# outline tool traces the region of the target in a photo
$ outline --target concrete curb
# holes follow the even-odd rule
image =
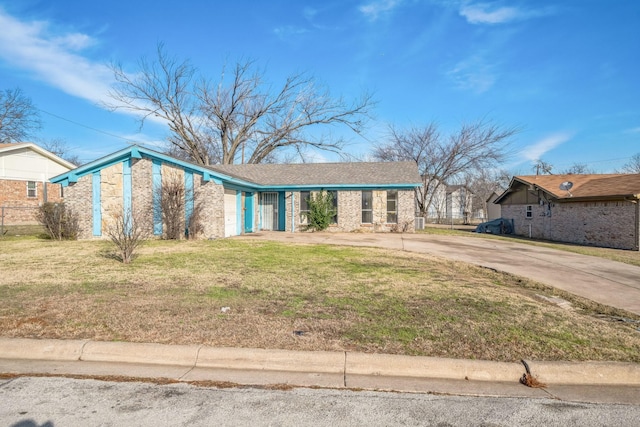
[[[578,363],[564,362],[558,362],[526,361],[529,365],[532,375],[545,384],[562,385],[615,385],[640,386],[640,365],[632,363],[614,362],[582,362]]]
[[[193,370],[230,371],[241,371],[301,374],[345,379],[339,382],[345,387],[349,378],[359,378],[363,377],[454,380],[486,382],[517,383],[525,370],[523,365],[516,363],[453,359],[345,352],[310,352],[279,350],[235,348],[215,348],[196,345],[171,345],[144,343],[102,342],[83,340],[67,340],[8,338],[0,338],[0,359],[17,361],[84,362],[114,364],[182,368],[185,373]],[[549,385],[561,385],[640,386],[640,365],[631,363],[601,362],[544,362],[528,361],[531,372],[538,380]],[[303,378],[299,375],[292,378]]]

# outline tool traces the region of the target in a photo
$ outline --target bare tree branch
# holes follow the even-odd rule
[[[482,120],[467,124],[463,124],[457,132],[445,137],[441,135],[436,124],[431,123],[423,127],[413,127],[407,130],[390,127],[390,141],[386,144],[375,147],[374,157],[382,161],[411,160],[416,162],[423,179],[423,186],[416,190],[416,200],[420,213],[426,216],[429,210],[434,204],[442,187],[452,180],[470,172],[493,168],[505,160],[509,153],[508,147],[510,138],[518,132],[518,128],[506,128],[491,122]]]
[[[630,160],[624,165],[623,165],[621,173],[623,173],[640,174],[640,153],[636,153],[636,154],[632,156]]]
[[[33,104],[30,98],[24,95],[20,88],[1,90],[0,93],[0,143],[10,143],[21,142],[32,136],[32,133],[41,128],[41,121],[37,109]]]
[[[200,79],[196,82],[196,69],[187,61],[179,62],[167,55],[163,46],[159,44],[156,59],[153,63],[143,59],[138,63],[139,72],[132,76],[124,72],[120,64],[112,67],[117,83],[110,95],[116,102],[110,107],[141,113],[141,127],[150,116],[159,117],[166,121],[171,132],[169,140],[174,152],[184,152],[187,157],[200,164],[218,163],[259,163],[267,161],[285,148],[314,147],[318,149],[337,152],[342,148],[342,142],[320,132],[328,126],[342,126],[357,132],[361,131],[375,102],[369,93],[350,103],[341,98],[333,98],[328,90],[318,87],[314,78],[302,73],[290,75],[279,89],[275,89],[264,81],[264,71],[259,70],[253,60],[237,62],[228,75],[224,68],[219,82],[213,83]]]

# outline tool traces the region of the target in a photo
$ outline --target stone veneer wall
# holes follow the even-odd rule
[[[529,237],[529,226],[531,226],[531,238],[542,239],[587,245],[621,249],[638,250],[640,243],[638,234],[640,225],[638,204],[627,201],[601,201],[599,202],[586,202],[552,203],[549,211],[548,205],[532,205],[533,213],[532,218],[526,218],[526,205],[502,205],[502,217],[514,220],[515,234]]]
[[[131,175],[132,175],[132,212],[136,220],[141,221],[142,225],[150,235],[153,235],[153,194],[152,171],[152,160],[145,158],[140,159],[132,159]]]
[[[101,216],[102,222],[101,227],[103,237],[104,236],[116,217],[123,215],[123,163],[118,163],[101,170],[100,175],[101,209]]]
[[[386,190],[373,190],[373,224],[362,224],[362,190],[353,191],[338,191],[338,223],[329,227],[328,231],[343,232],[360,231],[383,232],[396,231],[415,232],[415,206],[413,190],[398,190],[398,224],[386,224],[387,215],[386,204]],[[300,217],[300,192],[294,192],[294,203],[295,231],[305,231],[305,226]],[[286,192],[286,231],[291,231],[291,192]]]

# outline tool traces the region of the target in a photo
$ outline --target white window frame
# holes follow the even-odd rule
[[[533,217],[533,205],[526,205],[525,212],[525,217],[528,219],[532,219]]]
[[[37,198],[37,182],[35,181],[27,181],[26,185],[27,197],[28,198]],[[30,184],[32,184],[33,188],[30,188]],[[34,192],[33,193],[33,195],[30,194],[30,191]]]
[[[312,193],[311,191],[300,191],[299,195],[300,197],[299,209],[300,219],[301,224],[307,224],[308,222],[308,218],[306,214],[310,213],[309,212],[309,208],[307,200],[311,197]],[[303,194],[307,194],[306,198]],[[303,209],[303,203],[305,208],[307,209]]]
[[[398,210],[399,194],[397,190],[388,190],[386,193],[386,224],[398,224]],[[392,201],[395,203],[395,210],[389,210],[389,202]],[[395,199],[389,199],[389,193],[395,193]],[[390,215],[396,216],[394,221],[389,221]]]
[[[373,191],[369,190],[362,190],[361,193],[361,224],[373,224]],[[368,208],[365,204],[365,193],[369,193],[369,205]],[[365,214],[369,214],[369,221],[365,221]]]

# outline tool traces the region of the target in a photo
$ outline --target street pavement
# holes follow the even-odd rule
[[[420,253],[473,264],[488,268],[521,276],[603,304],[622,309],[640,315],[640,267],[602,258],[510,241],[461,236],[434,235],[418,233],[337,233],[325,232],[315,233],[259,232],[240,236],[235,239],[264,240],[271,240],[301,244],[323,244],[378,247]]]
[[[0,425],[15,427],[118,426],[297,426],[448,426],[597,426],[636,427],[640,419],[640,405],[600,404],[565,402],[547,398],[536,399],[524,398],[472,397],[425,394],[298,388],[282,390],[263,388],[226,388],[198,387],[186,384],[159,385],[139,382],[117,382],[60,378],[19,377],[0,381]]]

